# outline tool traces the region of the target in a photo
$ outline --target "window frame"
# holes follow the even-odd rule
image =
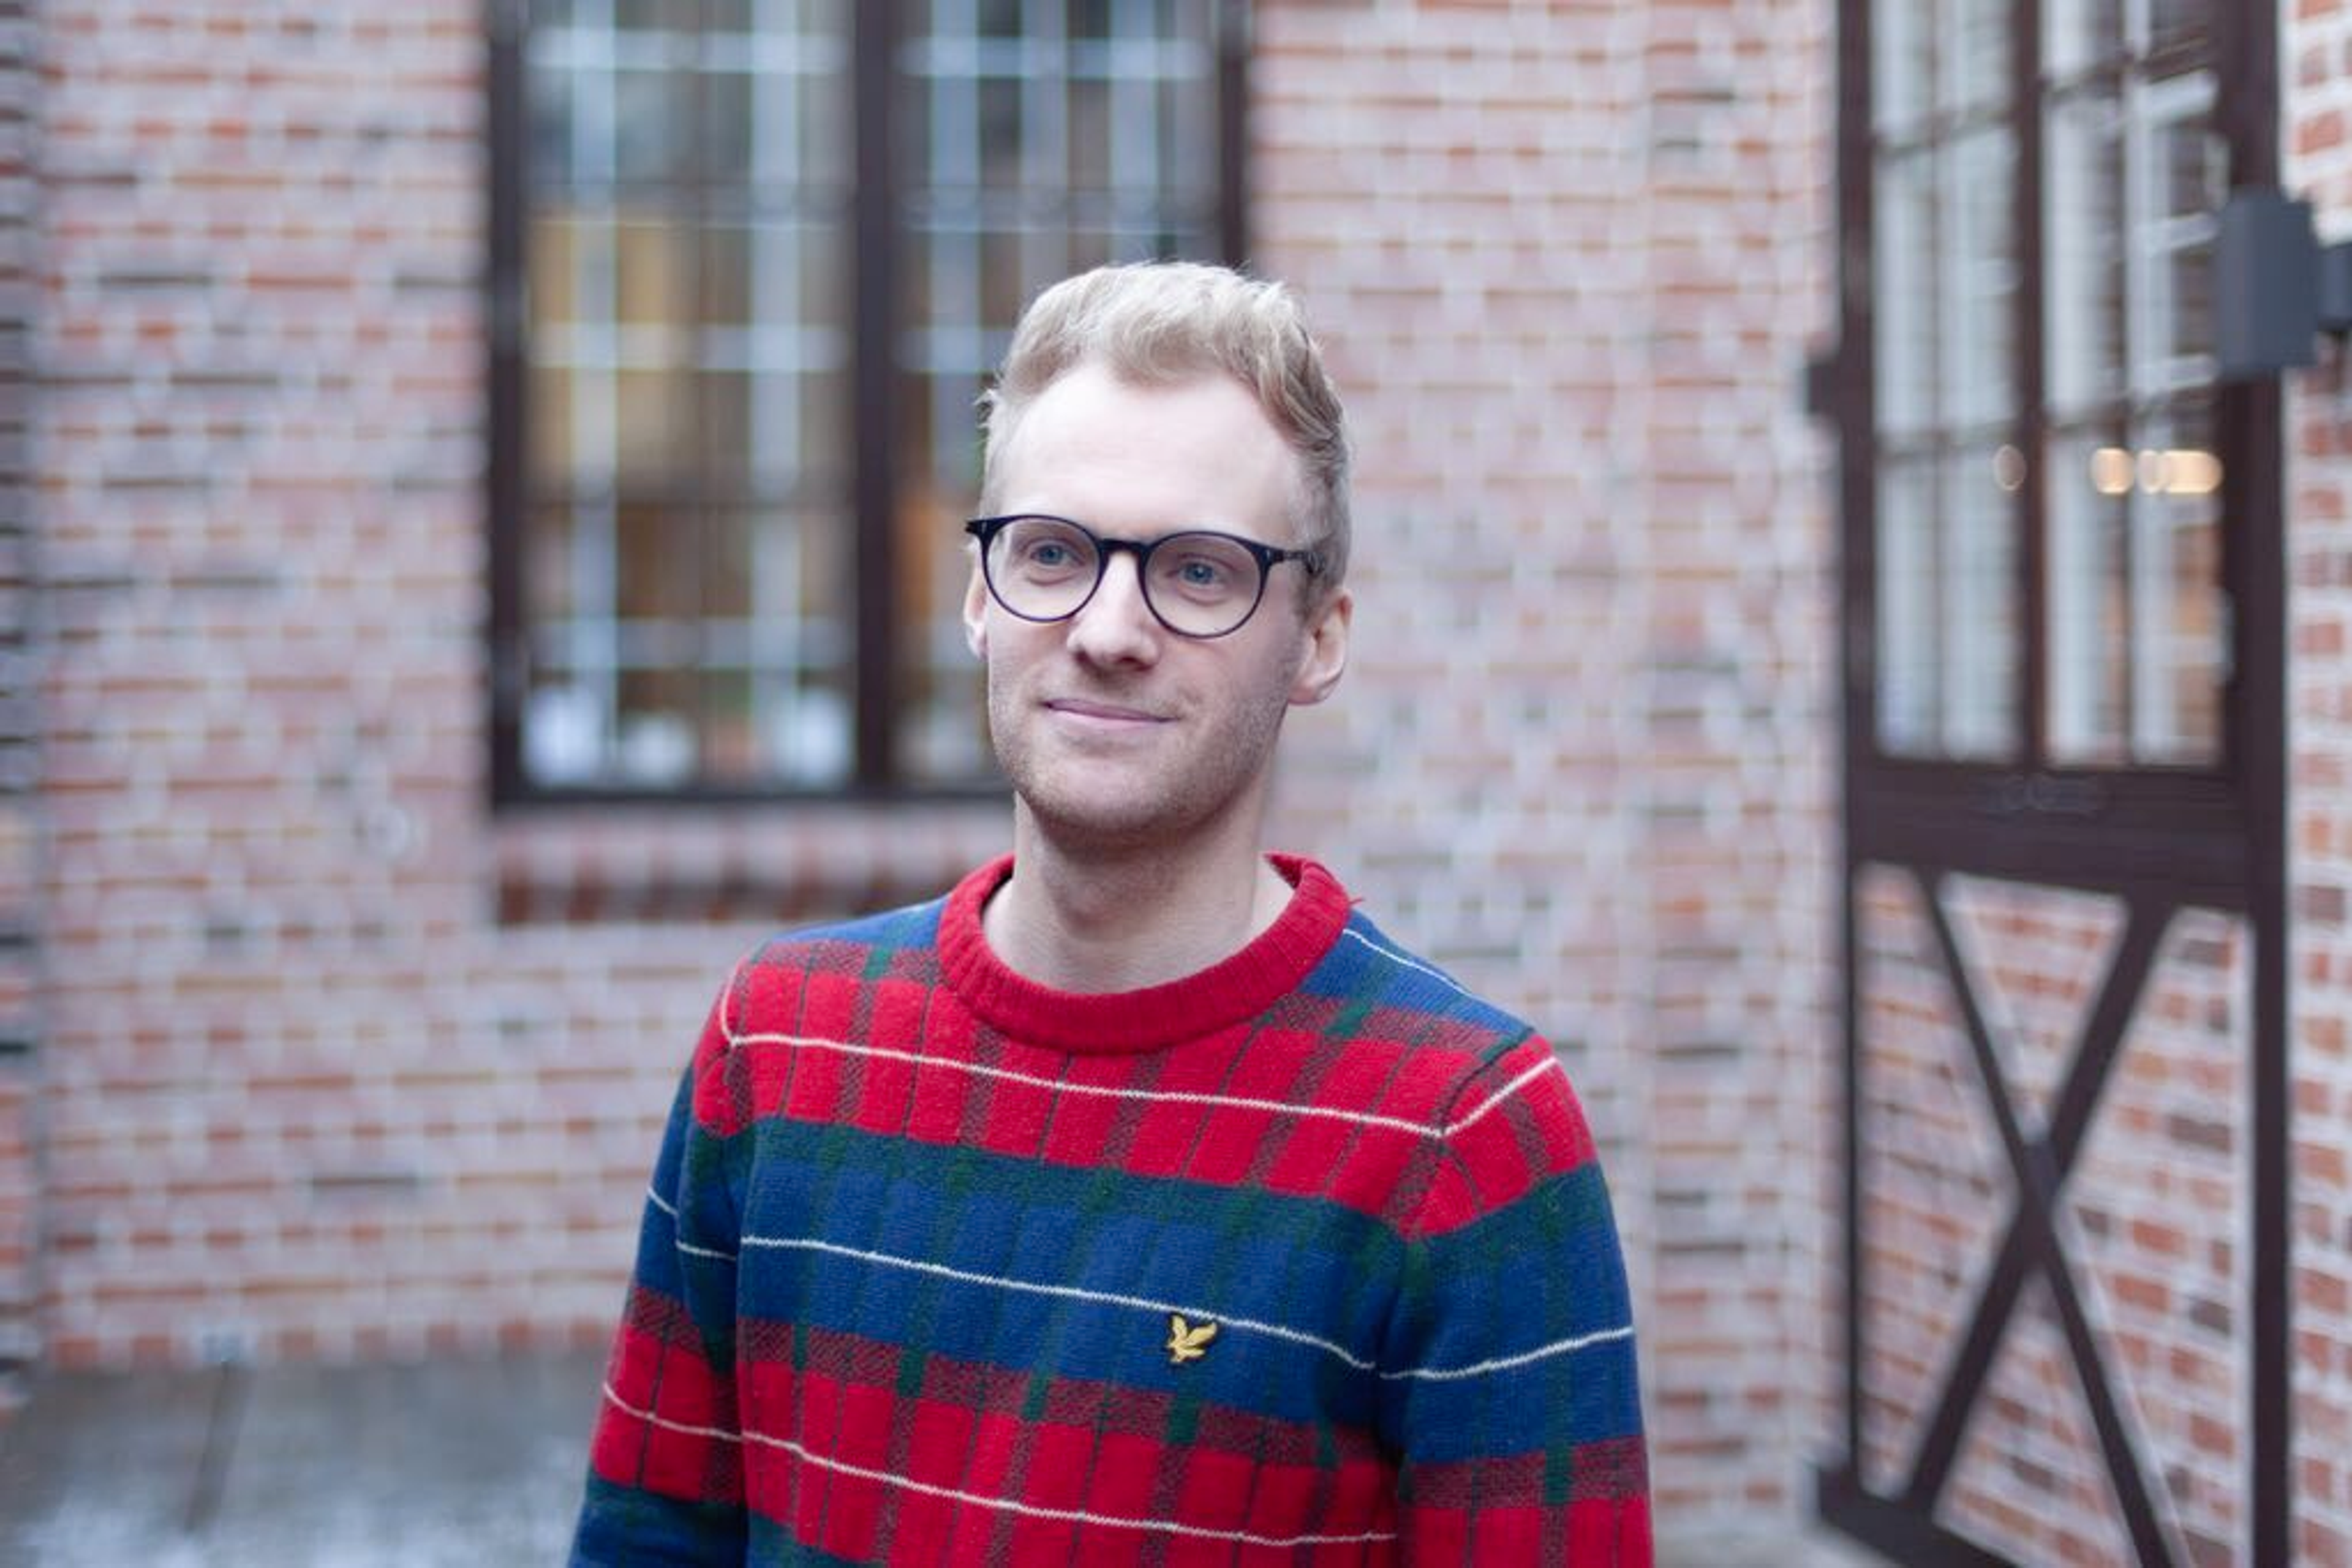
[[[1932,1564],[1987,1562],[1983,1549],[1937,1522],[1933,1496],[1878,1496],[1862,1479],[1866,1373],[1858,888],[1873,865],[1906,868],[1929,888],[1948,873],[2113,894],[2142,916],[2192,905],[2243,912],[2253,934],[2246,1067],[2249,1284],[2244,1317],[2248,1540],[2254,1563],[2287,1562],[2292,1534],[2291,1081],[2288,1071],[2289,993],[2286,702],[2286,487],[2283,384],[2276,374],[2213,387],[2215,449],[2222,459],[2220,583],[2232,607],[2218,755],[2210,765],[2048,766],[2044,509],[2038,486],[2019,546],[2027,763],[1980,764],[1888,755],[1878,744],[1875,682],[1876,471],[1872,0],[1837,0],[1836,263],[1838,344],[1811,373],[1810,404],[1837,435],[1838,717],[1843,738],[1843,886],[1840,898],[1843,1142],[1843,1453],[1819,1473],[1818,1505],[1825,1521],[1904,1561]],[[2212,0],[2213,132],[2227,150],[2230,191],[2275,189],[2282,132],[2278,8],[2265,1]],[[2036,378],[2019,423],[2048,424],[2042,398],[2046,263],[2041,214],[2044,167],[2037,122],[2018,196],[2031,230],[2031,308],[2020,350]],[[2035,90],[2018,111],[2039,122],[2042,0],[2014,0],[2012,67]],[[1984,1366],[1958,1363],[1944,1375],[1974,1387]],[[2111,1466],[2137,1461],[2101,1436]]]
[[[2013,219],[2020,279],[2014,353],[2019,410],[2010,437],[2034,477],[2017,490],[2015,557],[2017,748],[2002,761],[1924,757],[1888,751],[1880,731],[1876,190],[1882,136],[1871,115],[1870,0],[1842,0],[1842,73],[1848,100],[1838,141],[1840,254],[1844,265],[1839,352],[1825,408],[1841,433],[1843,658],[1840,691],[1847,757],[1849,834],[1899,856],[1918,855],[2043,876],[2073,869],[2105,876],[2150,856],[2168,882],[2234,886],[2249,817],[2262,796],[2252,785],[2265,709],[2282,700],[2258,605],[2274,601],[2279,563],[2276,389],[2210,383],[2216,451],[2221,461],[2220,587],[2231,609],[2216,756],[2210,762],[2066,763],[2051,758],[2050,508],[2046,476],[2054,423],[2048,397],[2047,341],[2052,275],[2044,212],[2048,166],[2043,121],[2051,95],[2042,67],[2043,0],[2013,0],[2010,63],[2016,82],[2005,121],[2019,153]],[[2233,86],[2247,68],[2245,25],[2235,5],[2216,0],[2209,53],[2216,77],[2211,131],[2226,150],[2228,186],[2268,184],[2275,176],[2275,141]]]
[[[530,212],[528,48],[530,0],[488,0],[487,71],[488,254],[483,291],[487,346],[488,610],[486,654],[490,803],[494,809],[557,805],[666,805],[749,806],[787,801],[954,801],[1001,797],[1004,784],[989,772],[963,780],[908,779],[901,764],[895,715],[905,644],[893,589],[900,565],[895,519],[901,486],[899,368],[894,351],[902,263],[917,239],[900,221],[899,141],[893,108],[902,34],[899,0],[853,5],[850,114],[855,172],[847,229],[851,362],[848,420],[856,448],[849,468],[845,598],[856,609],[850,659],[852,769],[839,784],[803,784],[782,779],[720,783],[701,775],[675,786],[535,784],[524,768],[522,723],[530,665],[524,565],[530,536],[528,235]],[[1217,147],[1216,259],[1238,266],[1248,255],[1247,136],[1251,0],[1211,0]],[[940,549],[961,548],[960,537],[940,539]]]

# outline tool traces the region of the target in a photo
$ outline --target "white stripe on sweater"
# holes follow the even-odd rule
[[[1375,1364],[1328,1340],[1285,1326],[1233,1317],[1196,1305],[976,1273],[933,1262],[850,1247],[813,1238],[779,1238],[747,1236],[742,1238],[744,1247],[808,1250],[837,1255],[877,1265],[932,1275],[971,1284],[1148,1311],[1163,1318],[1169,1314],[1214,1321],[1223,1327],[1261,1333],[1322,1350],[1360,1370],[1370,1371]]]
[[[816,1252],[982,1287],[1144,1311],[1157,1318],[1178,1313],[1190,1320],[1217,1322],[1223,1329],[1258,1333],[1321,1351],[1360,1372],[1373,1372],[1383,1381],[1454,1381],[1517,1368],[1601,1344],[1631,1339],[1635,1331],[1630,1323],[1563,1339],[1520,1352],[1456,1368],[1414,1368],[1377,1372],[1376,1363],[1328,1339],[1284,1325],[1228,1315],[1212,1307],[981,1273],[922,1259],[909,1258],[817,1239],[745,1236],[744,1247]],[[678,1242],[679,1248],[724,1261],[736,1261],[728,1255]]]
[[[1377,1113],[1278,1100],[1182,1090],[1160,1090],[1082,1083],[897,1048],[781,1032],[729,1033],[730,1045],[762,1044],[805,1047],[942,1068],[1032,1087],[1045,1091],[1135,1101],[1223,1108],[1339,1121],[1387,1129],[1426,1139],[1442,1140],[1474,1124],[1517,1090],[1559,1063],[1550,1056],[1526,1070],[1468,1115],[1448,1123],[1434,1124]]]
[[[1410,1380],[1438,1381],[1457,1380],[1515,1368],[1598,1344],[1630,1339],[1634,1332],[1631,1323],[1562,1340],[1516,1355],[1502,1357],[1455,1369],[1410,1369],[1379,1373],[1382,1379],[1391,1381]]]
[[[1342,927],[1342,934],[1356,941],[1389,961],[1429,976],[1465,997],[1472,995],[1465,988],[1444,973],[1382,945],[1361,934],[1351,926]]]

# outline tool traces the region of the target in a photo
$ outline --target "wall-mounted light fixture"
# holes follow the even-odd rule
[[[2316,363],[2315,335],[2352,332],[2352,242],[2322,246],[2316,237],[2311,204],[2271,187],[2242,187],[2233,192],[2221,211],[2216,265],[2219,378],[2227,383],[2254,380]]]

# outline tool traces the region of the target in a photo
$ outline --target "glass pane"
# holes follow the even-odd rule
[[[559,620],[572,615],[577,607],[572,563],[574,547],[573,509],[567,504],[551,504],[536,508],[531,519],[525,573],[530,615],[536,620]]]
[[[1924,431],[1935,424],[1937,406],[1935,356],[1937,303],[1933,268],[1937,221],[1932,151],[1884,157],[1876,177],[1874,287],[1877,320],[1876,357],[1877,418],[1882,431],[1897,434]]]
[[[1874,124],[1885,132],[1927,118],[1935,105],[1932,80],[1933,9],[1916,0],[1873,0],[1870,21],[1873,50],[1872,89]]]
[[[527,395],[529,414],[528,447],[531,482],[535,488],[561,491],[574,483],[574,415],[572,372],[541,365],[530,373]]]
[[[691,458],[690,421],[693,411],[694,377],[670,369],[624,369],[615,379],[617,393],[616,481],[625,493],[667,492],[691,481],[686,468]]]
[[[1881,744],[1888,752],[1926,758],[2000,759],[2017,750],[2016,489],[2023,480],[2021,458],[2014,449],[1996,447],[1964,450],[1947,457],[1887,457],[1881,459],[1877,547],[1877,713]]]
[[[2056,78],[2073,77],[2090,68],[2116,60],[2124,51],[2124,0],[2043,0],[2045,68]]]
[[[2211,268],[2216,211],[2224,195],[2224,158],[2208,119],[2212,89],[2210,76],[2200,74],[2147,85],[2132,97],[2132,190],[2139,278],[2135,321],[2134,387],[2143,395],[2160,395],[2205,383],[2212,374],[2213,312]]]
[[[2114,763],[2124,760],[2128,706],[2126,645],[2130,607],[2123,586],[2133,467],[2130,451],[2105,436],[2079,434],[2053,441],[2046,489],[2049,526],[2049,742],[2054,760],[2064,764]]]
[[[547,321],[568,321],[577,319],[581,307],[578,287],[583,237],[579,226],[566,215],[542,215],[530,225],[526,240],[530,308],[536,320]]]
[[[2208,38],[2211,32],[2215,4],[2244,3],[2244,0],[2148,0],[2149,34],[2148,44],[2151,48],[2176,47]]]
[[[2168,217],[2208,216],[2217,212],[2227,196],[2226,149],[2201,112],[2195,112],[2159,127],[2158,158],[2163,182],[2160,215]]]
[[[1944,0],[1947,107],[1958,110],[1980,111],[1998,108],[2011,99],[2015,13],[2014,0]]]
[[[2132,498],[2132,663],[2134,671],[2133,752],[2138,761],[2205,762],[2219,756],[2221,690],[2227,678],[2229,629],[2221,583],[2221,464],[2214,451],[2210,416],[2200,410],[2183,410],[2148,422],[2139,428]]]
[[[698,81],[693,73],[658,69],[625,69],[614,73],[615,150],[614,170],[619,180],[655,184],[692,177],[692,106]]]
[[[2016,706],[2019,628],[2016,612],[2016,499],[2005,484],[2000,450],[1988,447],[1954,454],[1943,465],[1942,505],[1944,531],[1937,559],[1943,636],[1939,657],[1943,690],[1941,726],[1944,752],[1954,757],[1999,758],[2013,754],[2018,743]]]
[[[2019,283],[2014,226],[2017,174],[2013,135],[2005,126],[1960,136],[1949,145],[1944,194],[1951,228],[1937,249],[1949,271],[1944,292],[1949,307],[1946,329],[1951,425],[1981,425],[2011,421],[2018,412],[2015,376]]]
[[[684,322],[690,313],[696,235],[692,228],[679,224],[632,222],[617,225],[614,232],[614,316],[623,325],[666,329]]]
[[[853,770],[852,712],[848,684],[849,627],[843,606],[851,602],[845,533],[838,517],[825,514],[772,513],[761,515],[752,542],[753,622],[764,637],[752,662],[760,676],[755,693],[761,758],[777,776],[798,785],[826,788],[845,782]]]
[[[617,614],[624,619],[694,619],[700,612],[699,528],[692,512],[673,505],[624,503],[618,510],[615,521]]]
[[[550,200],[529,224],[530,513],[524,556],[534,687],[522,712],[525,767],[540,783],[670,786],[695,778],[781,778],[830,787],[849,776],[845,546],[847,312],[843,126],[816,121],[842,114],[850,13],[842,0],[614,0],[578,10],[569,34],[535,39],[530,58],[537,168],[577,168],[591,188]],[[772,514],[754,503],[790,495],[813,509]],[[615,202],[612,174],[644,183]]]
[[[1892,753],[1919,755],[1936,751],[1937,695],[1937,607],[1934,602],[1935,476],[1931,461],[1885,459],[1880,463],[1877,509],[1876,658],[1877,717],[1882,747]]]
[[[741,184],[751,177],[755,138],[752,102],[755,78],[744,71],[715,70],[702,73],[698,79],[702,110],[701,177],[718,186]]]
[[[2050,401],[2062,416],[2121,395],[2127,381],[2125,356],[2127,286],[2124,246],[2124,165],[2119,106],[2113,98],[2084,95],[2063,100],[2049,110],[2045,218],[2048,258],[2047,375]]]

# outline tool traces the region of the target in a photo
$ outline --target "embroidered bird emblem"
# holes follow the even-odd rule
[[[1180,1365],[1202,1358],[1218,1331],[1218,1325],[1212,1321],[1194,1327],[1181,1314],[1171,1314],[1170,1320],[1170,1337],[1166,1347],[1172,1364]]]

